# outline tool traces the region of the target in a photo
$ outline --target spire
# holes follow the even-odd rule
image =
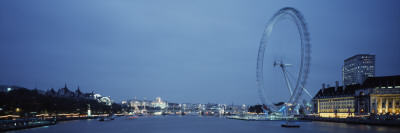
[[[65,87],[63,88],[67,88],[67,86],[65,82]]]
[[[50,90],[52,94],[55,94],[56,93],[53,87],[51,90]]]
[[[79,85],[76,91],[76,92],[78,96],[81,95],[82,91],[81,93],[80,88]]]

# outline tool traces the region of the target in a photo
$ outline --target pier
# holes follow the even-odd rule
[[[98,116],[92,116],[88,117],[68,117],[50,118],[43,119],[37,118],[18,119],[14,120],[0,120],[0,132],[16,130],[31,128],[44,126],[55,125],[57,122],[62,121],[77,120],[92,119],[96,119],[100,117]]]

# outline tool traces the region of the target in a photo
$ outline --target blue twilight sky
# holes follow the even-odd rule
[[[307,85],[310,92],[315,94],[323,82],[333,85],[336,80],[341,81],[341,70],[343,60],[356,54],[376,54],[376,76],[400,75],[400,0],[373,1],[367,0],[299,1],[285,0],[273,1],[223,0],[219,1],[191,0],[145,0],[141,1],[123,0],[116,1],[102,0],[85,1],[79,0],[0,0],[0,84],[18,85],[30,88],[38,88],[44,90],[63,87],[65,83],[74,90],[79,86],[84,93],[93,91],[120,101],[136,97],[140,99],[160,97],[170,102],[215,103],[255,104],[260,102],[256,87],[256,62],[259,43],[264,29],[269,20],[275,12],[284,7],[294,7],[303,14],[308,25],[311,37],[312,51],[311,70]]]

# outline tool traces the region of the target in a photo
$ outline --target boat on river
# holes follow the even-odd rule
[[[282,121],[281,126],[282,127],[300,127],[300,123],[296,121]]]
[[[114,120],[114,118],[110,117],[101,117],[96,120],[101,121],[107,121]]]

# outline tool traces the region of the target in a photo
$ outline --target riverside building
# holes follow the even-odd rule
[[[360,95],[364,95],[368,96],[364,98],[360,98],[359,103],[360,108],[359,111],[362,114],[370,113],[373,114],[394,114],[399,115],[400,111],[400,75],[398,76],[394,76],[378,77],[368,78],[363,84],[364,88],[355,93]],[[369,100],[369,102],[363,102],[367,100]]]
[[[339,86],[339,84],[337,80],[336,83],[335,87],[329,87],[325,88],[325,84],[322,85],[322,87],[313,99],[313,101],[314,107],[313,112],[317,112],[320,117],[335,117],[344,118],[350,116],[354,116],[355,108],[354,104],[355,100],[354,94],[356,89],[359,88],[359,85],[350,85],[345,88],[343,86]]]
[[[400,111],[400,75],[395,76],[375,77],[369,77],[361,84],[349,85],[345,87],[337,85],[340,83],[336,82],[336,87],[328,87],[326,89],[324,84],[322,87],[312,100],[314,107],[313,112],[321,117],[330,117],[343,118],[355,116],[376,115],[386,114],[391,115],[399,115]]]

